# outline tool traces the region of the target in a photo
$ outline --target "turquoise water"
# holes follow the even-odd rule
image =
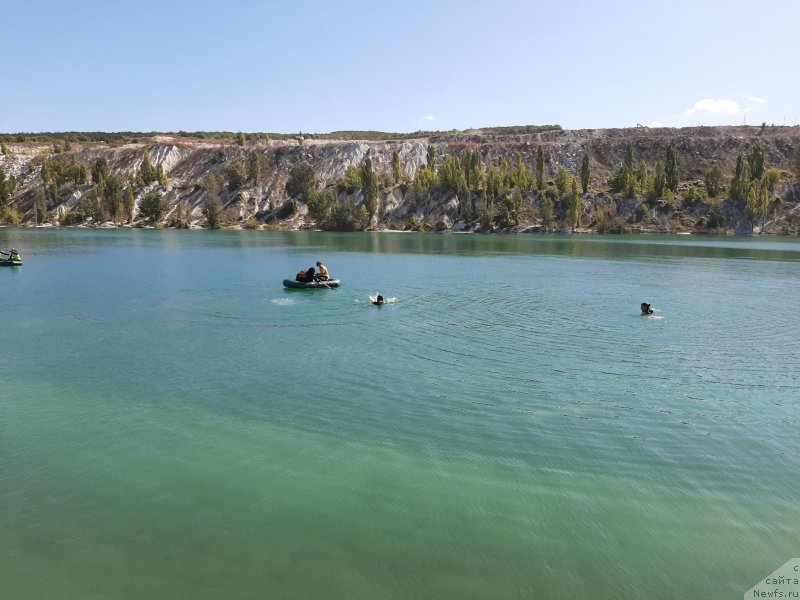
[[[0,269],[5,313],[0,380],[0,599],[50,599],[699,598],[735,598],[800,551],[800,338],[797,334],[800,246],[797,238],[605,237],[0,229],[0,246],[20,249],[24,267]],[[344,285],[336,290],[283,290],[281,280],[321,259]],[[397,296],[397,304],[373,307],[368,295]],[[651,301],[657,318],[640,318],[638,305]]]

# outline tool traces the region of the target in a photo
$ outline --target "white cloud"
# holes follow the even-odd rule
[[[649,123],[648,127],[655,128],[661,128],[665,126],[660,122],[656,120],[654,120]]]
[[[434,121],[435,119],[436,118],[432,115],[427,115],[422,117],[422,120],[429,121]]]
[[[738,102],[728,99],[702,99],[695,102],[694,106],[686,111],[686,114],[692,115],[698,113],[734,114],[739,114],[742,110]]]
[[[765,102],[766,101],[762,98],[753,96],[749,96],[747,99],[748,101],[751,105],[756,104],[764,104]]]

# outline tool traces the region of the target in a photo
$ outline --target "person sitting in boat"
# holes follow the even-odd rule
[[[642,316],[651,315],[654,313],[654,310],[652,309],[650,304],[645,302],[641,302],[641,312]]]
[[[372,303],[377,306],[379,306],[385,304],[385,301],[383,296],[379,294],[378,294],[376,298]]]
[[[318,273],[315,278],[316,281],[325,281],[329,280],[329,272],[327,268],[320,261],[316,262]]]
[[[313,266],[307,270],[298,272],[296,276],[296,281],[300,282],[304,282],[306,283],[315,281],[315,270]]]

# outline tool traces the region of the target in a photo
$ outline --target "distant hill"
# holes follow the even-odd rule
[[[201,227],[211,225],[258,228],[393,229],[491,231],[543,231],[547,230],[766,233],[798,233],[800,226],[799,191],[796,172],[800,142],[800,127],[762,126],[564,130],[556,125],[483,128],[465,131],[398,133],[346,131],[323,134],[248,134],[228,132],[124,133],[85,132],[0,134],[0,220],[7,224]],[[668,166],[670,151],[677,170],[674,191],[658,186],[659,172]],[[582,192],[581,170],[588,155],[588,192]],[[747,181],[744,186],[736,179],[737,162]],[[287,181],[306,177],[287,194]]]

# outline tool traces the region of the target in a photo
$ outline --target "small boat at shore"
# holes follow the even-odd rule
[[[3,259],[1,260],[0,261],[0,266],[21,266],[22,264],[22,260],[17,260]]]
[[[284,287],[294,289],[323,289],[325,288],[330,289],[339,287],[341,283],[339,279],[334,279],[319,281],[302,282],[289,279],[284,279],[283,282]]]

